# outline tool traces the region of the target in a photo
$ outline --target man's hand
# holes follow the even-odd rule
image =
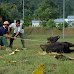
[[[4,34],[5,37],[7,38],[18,39],[16,37],[12,37],[7,35],[8,34]]]
[[[13,37],[13,39],[18,39],[15,37]]]
[[[18,37],[17,36],[19,33],[18,31],[14,37]]]

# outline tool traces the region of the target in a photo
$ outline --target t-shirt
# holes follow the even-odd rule
[[[19,26],[16,26],[16,23],[13,23],[9,25],[10,28],[14,28],[14,33],[21,32],[19,33],[23,33],[22,25],[21,22]]]
[[[0,26],[0,36],[4,36],[2,35],[7,34],[6,29],[3,25],[1,28]]]

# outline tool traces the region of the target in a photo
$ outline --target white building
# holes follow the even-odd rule
[[[72,23],[74,23],[74,16],[68,16],[68,17],[64,19],[62,18],[56,19],[53,21],[57,24],[56,25],[60,23],[63,23],[65,21],[68,23],[70,23],[68,24],[72,26]],[[32,27],[40,27],[39,23],[42,21],[36,20],[32,20]]]
[[[39,23],[41,22],[38,20],[32,20],[32,27],[40,27]]]

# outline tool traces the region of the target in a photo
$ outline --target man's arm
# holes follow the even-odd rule
[[[16,37],[19,33],[18,31],[14,37]]]
[[[7,32],[9,35],[10,31],[10,27],[8,27],[8,32]]]
[[[7,35],[8,34],[4,34],[5,37],[7,38],[11,38],[16,39],[16,37],[12,37]]]

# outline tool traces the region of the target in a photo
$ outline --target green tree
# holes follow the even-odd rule
[[[61,30],[63,29],[63,23],[59,23],[58,25],[58,29]]]
[[[23,16],[22,15],[19,11],[18,13],[18,10],[12,9],[10,13],[13,18],[15,19],[19,19]]]
[[[33,18],[30,14],[27,16],[25,16],[24,20],[24,24],[22,25],[29,27],[27,26],[31,25],[31,21]]]
[[[72,0],[65,0],[65,17],[67,17],[67,16],[72,14],[74,6],[74,1]],[[63,16],[63,0],[52,0],[57,4],[60,15],[59,17],[62,18]]]
[[[51,19],[50,18],[47,22],[47,25],[52,28],[52,36],[53,34],[53,27],[56,27],[55,22]]]
[[[41,21],[42,20],[48,21],[50,19],[59,17],[59,13],[57,9],[57,5],[51,0],[45,0],[38,5],[38,9],[36,11],[36,16],[37,14]]]
[[[17,10],[17,6],[14,4],[13,4],[9,7],[12,9],[13,9]]]
[[[41,24],[44,28],[47,24],[47,22],[46,21],[42,21]]]
[[[73,26],[74,28],[74,23],[72,24]]]
[[[45,13],[44,11],[45,11],[46,8],[49,8],[49,9],[46,10],[47,11],[49,12],[50,7],[52,7],[51,9],[53,10],[58,10],[60,15],[59,17],[61,18],[63,17],[63,0],[47,0],[45,1],[45,0],[24,0],[24,9],[27,9],[29,11],[25,13],[24,16],[28,16],[29,14],[32,16],[34,14],[34,10],[39,9],[39,7],[42,9],[43,8],[44,10],[41,11],[44,12],[44,13],[41,14],[41,15]],[[12,5],[15,6],[15,4],[19,13],[21,13],[22,14],[23,11],[23,0],[0,0],[0,7],[3,6],[3,8],[6,8],[8,11],[11,12],[11,9],[9,8],[10,6],[12,6]],[[67,17],[68,15],[74,15],[74,0],[65,0],[65,17]],[[46,12],[46,16],[48,16],[48,14],[50,14],[50,17],[52,17],[52,15],[54,16],[57,16],[55,13],[54,15],[53,14],[51,15],[50,13],[47,14],[47,12]],[[55,3],[56,3],[57,7],[55,7]],[[38,4],[39,4],[39,7],[38,7]],[[40,17],[37,15],[37,17]],[[48,18],[45,18],[47,20]],[[45,2],[44,4],[43,2]],[[53,8],[54,6],[55,8]],[[53,2],[53,1],[55,1]],[[57,8],[57,7],[59,7]],[[51,10],[50,11],[51,12]],[[45,17],[45,15],[44,16]],[[41,2],[42,2],[42,3]],[[40,3],[40,4],[39,3]],[[43,5],[43,6],[42,5]],[[8,7],[9,6],[9,7]],[[13,8],[13,7],[12,7]],[[53,9],[52,8],[53,8]],[[55,11],[54,12],[55,12]],[[22,17],[21,17],[22,18]],[[56,17],[57,18],[57,17]],[[38,18],[37,19],[38,19]]]
[[[58,29],[61,30],[63,29],[63,23],[59,23],[58,25]],[[64,25],[65,28],[68,27],[69,24],[68,24],[65,20]]]
[[[65,21],[64,24],[65,24],[65,28],[68,27],[69,24]]]
[[[6,9],[0,8],[0,16],[2,16],[2,20],[3,18],[2,22],[6,21],[6,20],[10,22],[11,23],[15,21],[13,19],[11,15],[10,17],[10,14]],[[4,23],[0,24],[0,26],[4,25],[2,24]]]

